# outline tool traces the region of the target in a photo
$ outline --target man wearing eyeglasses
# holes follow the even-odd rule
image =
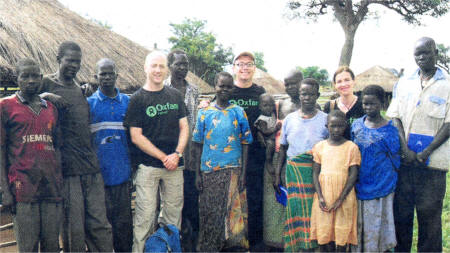
[[[263,251],[262,245],[263,225],[263,181],[265,154],[263,149],[258,142],[253,142],[249,148],[249,155],[246,179],[246,186],[248,202],[248,227],[250,247],[251,251]],[[248,117],[249,124],[251,128],[252,135],[255,136],[257,131],[253,124],[260,114],[259,105],[259,96],[266,92],[264,88],[253,83],[253,76],[256,70],[255,62],[255,58],[251,52],[242,52],[235,57],[233,63],[233,71],[235,75],[235,86],[232,93],[230,102],[239,105],[244,109]]]

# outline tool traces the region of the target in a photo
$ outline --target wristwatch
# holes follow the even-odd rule
[[[177,151],[174,152],[179,156],[177,157],[182,158],[183,156],[183,154]]]

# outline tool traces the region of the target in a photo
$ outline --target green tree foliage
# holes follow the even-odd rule
[[[227,48],[217,42],[213,33],[204,31],[207,22],[204,20],[190,19],[186,18],[181,24],[170,24],[173,35],[168,40],[172,45],[172,49],[177,48],[185,50],[190,61],[189,70],[204,80],[211,85],[214,83],[214,77],[216,73],[222,71],[224,66],[232,63],[232,58],[233,56],[231,48]]]
[[[265,64],[264,59],[264,53],[262,52],[254,52],[255,62],[256,67],[266,72],[267,72],[267,68],[263,65]]]
[[[328,71],[324,69],[320,69],[320,67],[316,66],[309,66],[305,68],[299,67],[296,68],[300,70],[301,70],[303,74],[304,78],[313,78],[317,80],[321,86],[328,86],[330,85],[330,81],[328,80],[329,76],[329,75]]]
[[[450,7],[448,0],[288,0],[289,16],[292,18],[300,18],[309,19],[316,21],[320,16],[328,14],[330,10],[343,29],[345,34],[345,42],[341,51],[339,65],[350,65],[354,43],[354,38],[359,25],[365,20],[370,17],[377,16],[377,12],[369,10],[369,6],[375,6],[373,5],[383,6],[398,13],[407,23],[421,25],[420,18],[425,15],[434,17],[438,17],[442,16],[448,12]]]
[[[446,70],[447,73],[450,73],[450,55],[448,54],[450,51],[450,47],[443,46],[445,45],[443,44],[437,44],[438,52],[438,54],[437,65],[443,69]]]

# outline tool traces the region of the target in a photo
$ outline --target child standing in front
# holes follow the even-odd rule
[[[330,251],[346,252],[348,244],[357,245],[357,202],[354,187],[358,177],[358,170],[361,160],[361,156],[358,146],[344,137],[344,133],[347,126],[345,114],[337,110],[333,110],[328,116],[328,122],[327,126],[329,133],[329,138],[316,144],[313,149],[314,163],[313,181],[316,192],[313,202],[311,220],[311,240],[317,240],[321,252],[332,252]]]

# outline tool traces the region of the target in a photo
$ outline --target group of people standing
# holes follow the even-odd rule
[[[283,241],[284,251],[311,251],[318,247],[320,251],[348,251],[381,252],[391,250],[408,253],[411,249],[414,212],[416,208],[418,223],[418,252],[442,252],[442,227],[441,218],[449,160],[450,84],[448,76],[436,65],[437,49],[433,39],[425,37],[415,42],[414,57],[419,68],[413,75],[402,78],[394,87],[393,98],[385,114],[393,120],[386,120],[381,114],[386,97],[382,87],[375,85],[366,86],[359,97],[354,94],[355,74],[347,67],[340,67],[333,76],[333,83],[339,97],[326,103],[323,112],[317,109],[316,102],[319,96],[318,82],[309,78],[302,80],[300,73],[291,73],[285,80],[286,90],[291,99],[279,104],[280,112],[287,104],[293,107],[293,112],[283,118],[278,159],[275,163],[274,189],[280,194],[282,185],[286,186],[287,198],[284,223]],[[294,82],[298,79],[299,86],[289,89]],[[286,174],[281,176],[284,168]]]
[[[418,211],[419,230],[418,251],[442,251],[441,213],[449,164],[450,80],[436,65],[436,46],[432,38],[420,38],[415,45],[414,57],[419,68],[411,77],[402,78],[394,88],[394,95],[386,114],[393,120],[386,120],[381,112],[385,103],[385,91],[378,85],[369,85],[357,97],[353,92],[355,76],[349,67],[340,67],[333,76],[333,83],[339,97],[326,103],[323,112],[317,102],[320,95],[318,81],[304,77],[300,71],[291,71],[284,81],[289,99],[278,102],[261,87],[253,83],[256,59],[250,52],[242,52],[233,59],[233,76],[225,71],[217,74],[214,83],[216,93],[213,100],[199,103],[199,89],[186,81],[189,63],[186,52],[176,49],[166,55],[158,50],[147,55],[144,65],[146,80],[143,86],[130,97],[121,93],[115,86],[118,73],[114,61],[106,58],[98,61],[94,75],[100,88],[87,98],[74,79],[80,68],[82,57],[81,49],[74,41],[60,44],[57,59],[60,67],[56,73],[42,77],[38,64],[30,59],[19,60],[16,67],[17,82],[20,89],[15,95],[2,99],[0,103],[3,207],[11,207],[14,215],[14,229],[20,251],[59,251],[59,239],[61,224],[64,251],[94,251],[143,252],[147,238],[162,224],[173,224],[180,230],[185,251],[314,251],[318,246],[320,251],[410,251],[414,208]],[[133,218],[131,208],[131,183],[136,187],[135,213]],[[285,206],[277,202],[276,196],[286,196]]]

